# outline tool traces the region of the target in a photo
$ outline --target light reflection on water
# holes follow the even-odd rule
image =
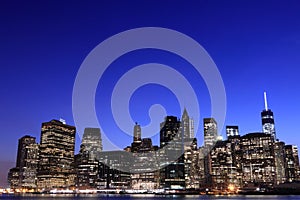
[[[208,200],[212,199],[213,200],[217,199],[226,200],[238,200],[242,199],[253,200],[263,199],[276,200],[295,200],[300,199],[300,195],[289,195],[291,196],[283,195],[245,195],[225,196],[203,195],[161,195],[141,194],[125,195],[121,195],[107,194],[109,195],[101,194],[82,194],[78,195],[68,194],[43,194],[35,195],[27,194],[25,195],[0,195],[0,199],[15,200],[36,200],[40,199],[45,200],[54,200],[52,199],[61,200],[66,200],[64,199],[70,200],[74,199],[75,200],[94,199],[109,200],[120,199],[124,200],[129,199],[139,200],[152,199],[159,200],[166,199],[189,199],[204,200]]]

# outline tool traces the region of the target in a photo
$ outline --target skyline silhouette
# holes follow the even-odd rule
[[[11,167],[15,161],[17,140],[24,135],[32,135],[39,141],[41,123],[53,119],[64,118],[68,124],[74,125],[72,110],[72,91],[76,75],[84,59],[94,47],[114,34],[133,28],[154,26],[167,28],[179,31],[191,37],[202,45],[217,65],[225,85],[227,100],[227,111],[225,125],[238,125],[241,135],[262,130],[260,118],[260,113],[264,108],[263,92],[268,91],[268,106],[274,113],[277,138],[291,144],[300,145],[300,138],[296,136],[299,131],[297,111],[300,107],[299,85],[297,81],[300,61],[299,53],[300,49],[300,3],[296,1],[245,1],[215,2],[199,1],[183,2],[164,1],[157,4],[150,1],[134,1],[129,5],[127,1],[79,2],[74,3],[66,2],[38,1],[20,2],[2,1],[0,8],[0,23],[2,27],[0,33],[0,64],[2,71],[0,75],[1,90],[3,97],[0,101],[1,105],[1,128],[0,163],[1,181],[6,179],[7,170],[3,169]],[[110,104],[110,99],[114,85],[121,76],[135,66],[146,63],[161,63],[171,66],[185,76],[189,80],[199,99],[200,115],[199,130],[195,132],[199,144],[203,141],[202,118],[211,116],[209,92],[203,80],[186,60],[168,52],[151,49],[130,52],[114,61],[105,73],[98,86],[95,100],[98,119],[104,124],[103,130],[117,146],[123,147],[130,143],[132,137],[123,133],[113,121]],[[148,111],[152,104],[160,103],[165,106],[168,115],[181,116],[182,112],[174,94],[164,87],[155,84],[142,86],[131,96],[129,108],[132,118],[140,124],[145,125],[149,123]],[[76,137],[76,152],[79,151],[80,138],[78,133],[83,134],[83,130],[78,130]],[[158,144],[159,140],[156,134],[152,139],[154,144]],[[225,138],[225,127],[218,132]],[[127,126],[133,127],[134,123]]]

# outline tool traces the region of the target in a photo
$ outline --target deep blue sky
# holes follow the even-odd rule
[[[300,146],[300,140],[297,136],[300,132],[298,111],[300,111],[300,84],[298,83],[300,71],[300,5],[299,1],[194,1],[92,1],[0,1],[0,61],[1,71],[0,75],[1,93],[0,132],[2,138],[0,144],[0,160],[2,168],[15,160],[18,139],[26,134],[34,135],[39,140],[41,123],[56,118],[64,118],[68,124],[74,125],[72,114],[72,89],[77,72],[83,60],[94,47],[107,38],[122,31],[134,28],[152,26],[174,29],[192,37],[204,47],[216,63],[224,81],[227,97],[227,109],[226,124],[239,124],[241,134],[261,130],[260,112],[263,108],[263,91],[268,91],[269,106],[274,112],[278,138],[288,143]],[[107,88],[98,86],[96,101],[96,108],[102,108],[102,95],[109,91],[109,80],[114,80],[126,67],[154,61],[170,65],[178,69],[187,63],[173,55],[158,51],[140,51],[123,56],[114,63],[116,67],[107,72],[106,78]],[[174,97],[165,89],[155,85],[142,87],[134,94],[131,104],[132,115],[135,120],[146,124],[149,105],[160,102],[168,107],[168,114],[179,116],[180,110]],[[199,82],[191,75],[193,86],[202,96],[200,104],[201,112],[201,119],[210,115],[210,102],[206,87],[200,77]],[[99,112],[97,117],[104,118],[106,133],[120,146],[127,146],[131,141],[130,137],[119,140],[121,133],[110,127],[109,114]],[[199,131],[199,143],[202,144],[202,119]],[[153,138],[156,145],[158,142],[157,138]],[[77,137],[77,148],[79,144],[79,137]],[[145,94],[150,94],[148,98]]]

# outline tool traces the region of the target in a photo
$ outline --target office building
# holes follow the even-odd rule
[[[35,190],[37,185],[36,184],[37,167],[38,161],[38,152],[39,148],[37,143],[36,142],[36,138],[28,135],[26,135],[19,139],[18,144],[17,158],[16,167],[10,170],[9,175],[9,181],[12,188],[26,190]]]
[[[286,181],[285,162],[285,150],[284,148],[285,144],[284,142],[276,141],[275,140],[274,147],[275,164],[276,170],[276,183],[277,185],[285,182]]]
[[[76,177],[75,181],[76,183],[76,188],[81,190],[92,189],[98,189],[100,188],[99,171],[99,161],[95,159],[91,158],[92,157],[88,150],[86,150],[84,145],[81,145],[79,154],[75,155],[75,165]]]
[[[215,190],[223,191],[228,189],[229,188],[239,188],[240,186],[239,174],[237,170],[237,168],[234,162],[234,160],[232,148],[232,144],[231,142],[227,140],[228,141],[218,141],[214,147],[212,149],[210,153],[211,157],[211,172],[212,188]]]
[[[74,156],[75,137],[76,129],[74,126],[67,125],[62,121],[52,120],[49,122],[42,123],[41,134],[38,172],[37,176],[38,180],[38,186],[39,190],[44,191],[50,190],[56,188],[69,188],[75,186]]]
[[[239,130],[238,126],[226,126],[226,132],[227,138],[238,136],[239,136]]]
[[[160,148],[161,155],[159,155],[162,161],[160,164],[162,168],[160,172],[161,181],[160,186],[166,189],[185,189],[185,178],[184,167],[185,169],[184,160],[184,145],[182,132],[180,131],[181,123],[176,117],[172,116],[167,116],[164,122],[161,123],[160,138]]]
[[[99,128],[86,128],[85,127],[81,145],[82,144],[84,147],[85,151],[89,153],[89,159],[94,160],[92,159],[96,159],[97,153],[102,151],[103,147],[102,144],[101,133]]]
[[[217,123],[214,118],[204,118],[203,122],[204,126],[204,146],[208,148],[212,148],[217,141],[218,140]]]
[[[276,140],[276,135],[274,119],[274,115],[271,109],[268,108],[268,106],[266,92],[264,92],[264,96],[265,108],[261,113],[262,127],[262,131],[267,134],[270,134],[272,136],[273,140]]]
[[[242,160],[243,180],[244,186],[263,187],[268,187],[274,185],[276,180],[275,160],[274,149],[274,142],[272,137],[270,134],[260,133],[250,133],[245,135],[241,137],[241,145],[243,153]]]

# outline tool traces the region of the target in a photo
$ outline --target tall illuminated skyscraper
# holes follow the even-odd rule
[[[207,147],[212,147],[216,142],[218,138],[217,129],[217,123],[214,118],[204,118],[204,146]]]
[[[41,190],[50,190],[54,188],[68,188],[75,185],[74,158],[75,137],[76,127],[65,124],[65,122],[56,120],[52,120],[49,122],[42,123],[41,137],[40,144],[39,162],[37,178],[38,178],[38,188]]]
[[[261,112],[262,126],[262,131],[267,134],[269,134],[274,138],[272,139],[276,140],[276,136],[274,120],[274,116],[272,110],[268,108],[266,92],[264,92],[264,97],[265,109]]]

